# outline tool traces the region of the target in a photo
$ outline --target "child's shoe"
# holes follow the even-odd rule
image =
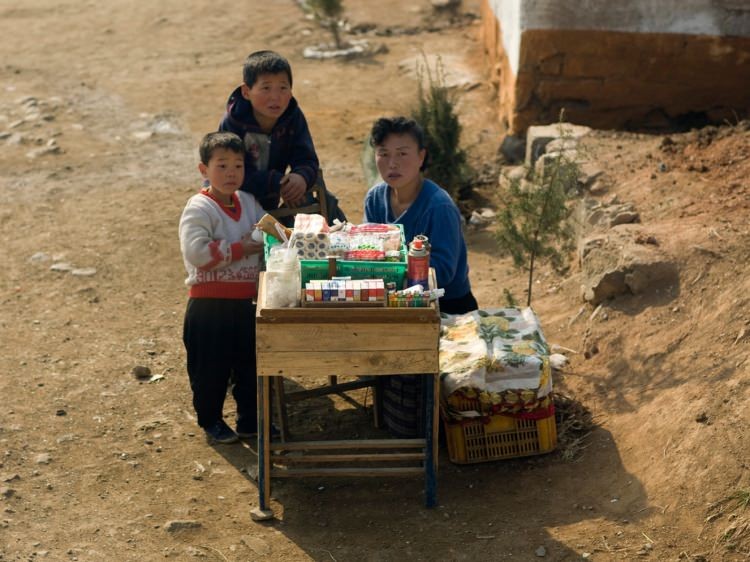
[[[225,423],[223,419],[220,419],[209,427],[203,428],[209,438],[218,443],[225,444],[233,443],[238,441],[238,435]]]

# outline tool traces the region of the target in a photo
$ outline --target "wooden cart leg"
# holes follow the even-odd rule
[[[424,402],[425,414],[425,459],[424,463],[425,477],[425,504],[428,509],[437,506],[437,448],[438,444],[437,435],[437,427],[436,418],[438,401],[436,400],[437,384],[437,375],[430,374],[424,376],[425,382],[425,398]]]
[[[261,521],[273,518],[273,513],[269,507],[271,489],[270,476],[270,404],[269,400],[270,386],[270,378],[266,376],[258,376],[257,380],[258,404],[258,478],[259,506],[251,511],[251,518],[255,521]]]
[[[285,442],[289,440],[288,420],[286,404],[287,403],[285,394],[283,377],[277,376],[273,378],[273,382],[275,401],[275,407],[277,414],[277,418],[280,429],[280,437],[282,442]]]
[[[379,429],[383,427],[383,418],[382,403],[384,394],[383,389],[383,378],[380,376],[375,376],[375,379],[373,387],[373,405],[374,427]]]

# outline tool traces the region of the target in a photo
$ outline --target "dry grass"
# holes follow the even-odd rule
[[[750,515],[746,511],[750,503],[750,489],[743,489],[735,492],[709,506],[706,522],[711,523],[726,516],[728,523],[718,535],[714,545],[714,553],[722,549],[744,554],[750,557]]]
[[[587,445],[585,442],[588,436],[596,426],[592,414],[588,408],[573,398],[557,393],[554,399],[558,438],[558,450],[563,460],[568,461],[578,460]]]

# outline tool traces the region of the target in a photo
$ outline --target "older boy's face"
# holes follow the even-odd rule
[[[260,74],[252,87],[242,84],[242,94],[244,98],[250,101],[256,118],[262,125],[264,121],[273,123],[286,111],[292,96],[292,91],[287,74],[282,72],[277,74]]]
[[[214,151],[207,165],[199,164],[199,169],[204,178],[208,179],[210,183],[210,190],[216,195],[223,199],[227,198],[241,187],[244,177],[244,155],[224,148],[217,148]]]

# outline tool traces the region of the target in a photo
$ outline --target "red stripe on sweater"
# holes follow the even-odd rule
[[[215,267],[215,266],[224,261],[224,254],[220,250],[219,246],[221,241],[211,241],[208,246],[212,259],[208,263],[203,265],[198,268],[204,271],[209,271]]]
[[[238,222],[241,218],[242,210],[238,195],[236,193],[232,193],[230,197],[232,200],[234,207],[231,208],[226,206],[208,191],[208,189],[203,189],[201,193],[216,202],[223,211],[226,214],[235,221]]]
[[[191,286],[189,292],[190,297],[197,298],[243,299],[254,298],[257,296],[257,287],[256,283],[208,282],[210,283],[203,283]]]
[[[236,242],[230,245],[230,249],[233,262],[240,260],[244,257],[244,250],[241,242]]]

